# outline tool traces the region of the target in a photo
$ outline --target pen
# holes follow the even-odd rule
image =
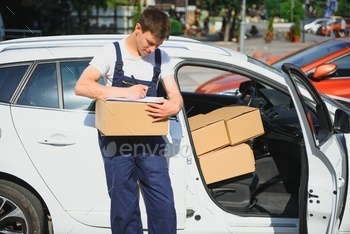
[[[136,83],[134,84],[138,84],[137,80],[136,79],[132,74],[131,77],[134,81]]]
[[[131,86],[139,84],[136,79],[132,74],[131,77],[135,82],[136,83],[133,83],[123,80],[122,81],[123,84],[130,85]],[[146,85],[147,86],[150,88],[152,88],[152,86]]]

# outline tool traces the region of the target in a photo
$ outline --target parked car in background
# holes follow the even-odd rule
[[[323,24],[327,24],[327,23],[331,22],[331,20],[326,18],[316,18],[318,19],[313,19],[308,22],[304,25],[304,30],[307,34],[308,33],[316,34],[318,28],[322,26]]]
[[[312,45],[300,50],[293,52],[274,61],[271,65],[279,70],[284,63],[290,63],[300,67],[303,72],[307,75],[317,89],[318,90],[336,99],[343,100],[350,99],[350,37],[344,38],[336,38],[320,42]],[[239,88],[240,83],[244,80],[242,77],[234,74],[228,75],[224,74],[209,80],[197,88],[196,92],[205,93],[228,93],[240,95]]]
[[[341,25],[340,27],[341,22],[341,18],[337,18],[335,21],[330,23],[326,25],[323,25],[319,30],[319,34],[322,35],[327,36],[331,36],[340,37],[340,33]],[[346,22],[346,30],[350,30],[350,18],[344,18],[344,19]]]
[[[319,24],[316,24],[311,27],[309,31],[310,33],[316,35],[320,35],[320,31],[322,27],[327,25],[333,21],[332,19],[328,19],[328,20],[323,22]]]
[[[160,47],[169,54],[175,67],[175,75],[183,95],[185,107],[175,116],[169,119],[168,143],[166,152],[177,214],[177,233],[199,234],[294,233],[322,233],[333,234],[350,232],[350,189],[349,185],[350,125],[350,111],[338,102],[317,92],[303,72],[292,64],[284,64],[281,71],[236,51],[208,45],[195,40],[178,37],[172,37]],[[93,56],[106,43],[122,39],[123,35],[80,35],[32,38],[11,40],[0,42],[0,233],[41,233],[97,234],[110,233],[109,211],[110,207],[103,165],[98,144],[97,130],[95,126],[95,100],[74,95],[75,83]],[[234,74],[243,76],[247,81],[239,85],[243,96],[196,93],[197,87],[209,79],[220,74]],[[141,217],[147,234],[146,209],[140,192]],[[195,134],[196,129],[193,122],[197,117],[200,129],[212,126],[208,134]],[[234,122],[226,117],[235,115],[240,124],[227,128],[226,121]],[[228,139],[227,130],[245,137],[233,143],[233,138]],[[253,123],[261,127],[258,135],[253,135],[249,130]],[[254,121],[250,118],[240,118],[243,112],[238,110],[243,110],[254,113]],[[207,146],[207,153],[200,153],[199,149]],[[215,119],[205,117],[214,112]]]

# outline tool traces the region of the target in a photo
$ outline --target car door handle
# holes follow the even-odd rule
[[[38,143],[43,144],[58,146],[72,145],[75,144],[75,141],[68,139],[65,135],[61,134],[54,134],[47,138],[38,139]]]

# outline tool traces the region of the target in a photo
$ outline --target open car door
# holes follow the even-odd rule
[[[299,209],[299,233],[336,233],[340,223],[340,215],[344,198],[345,186],[344,180],[346,171],[345,162],[346,164],[347,149],[343,134],[339,133],[335,131],[331,120],[330,115],[324,102],[309,80],[300,69],[291,64],[283,64],[282,69],[287,75],[285,79],[300,121],[301,127],[305,141],[306,157],[302,159],[302,171],[300,184]]]

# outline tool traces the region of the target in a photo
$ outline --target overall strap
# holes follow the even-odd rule
[[[161,71],[161,53],[160,49],[156,49],[155,54],[155,65],[153,69],[153,76],[152,81],[157,83],[159,75],[160,75]]]
[[[160,49],[156,49],[155,54],[155,61],[154,72],[153,76],[152,81],[153,82],[157,84],[157,95],[158,97],[162,97],[167,98],[167,95],[162,82],[158,82],[159,80],[159,76],[161,72],[161,53]]]
[[[117,57],[115,64],[114,76],[113,77],[112,86],[117,86],[117,79],[122,78],[123,78],[124,74],[123,68],[123,64],[121,52],[120,47],[118,42],[114,42],[113,44],[114,44],[116,52],[116,59]]]

